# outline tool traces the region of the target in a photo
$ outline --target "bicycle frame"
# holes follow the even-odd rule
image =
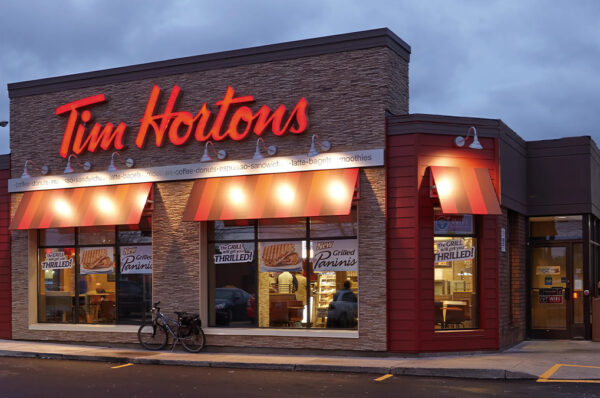
[[[159,311],[157,311],[156,317],[153,322],[158,325],[161,324],[166,328],[168,332],[171,336],[173,340],[171,351],[174,351],[176,344],[183,339],[179,334],[179,322],[171,318]],[[174,327],[173,329],[171,326],[172,324]]]

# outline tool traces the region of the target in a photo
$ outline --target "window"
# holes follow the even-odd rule
[[[581,215],[577,215],[575,216],[561,216],[539,217],[530,217],[530,235],[533,240],[555,240],[578,239],[582,239],[583,235],[583,224]]]
[[[152,263],[151,217],[143,217],[141,225],[118,227],[95,227],[39,230],[38,268],[39,276],[38,299],[38,322],[81,323],[139,323],[149,311],[151,303]]]
[[[469,329],[478,327],[478,321],[477,254],[477,243],[473,215],[443,215],[440,209],[435,209],[434,224],[434,295],[435,329]]]
[[[339,328],[356,329],[358,324],[358,242],[356,238],[357,224],[356,208],[349,215],[325,217],[222,221],[210,222],[208,231],[209,325],[220,327],[310,328]]]

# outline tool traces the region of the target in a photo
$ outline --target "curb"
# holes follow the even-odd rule
[[[337,365],[250,362],[214,361],[202,361],[119,356],[72,354],[46,353],[23,351],[11,351],[1,350],[0,357],[47,359],[70,360],[98,362],[129,363],[148,365],[183,366],[200,367],[247,369],[264,370],[293,371],[334,372],[373,374],[390,374],[401,376],[441,377],[452,378],[500,380],[537,379],[536,375],[520,372],[513,372],[502,369],[450,368],[428,368],[369,366]]]
[[[396,367],[392,369],[391,373],[395,375],[412,376],[439,377],[453,378],[476,379],[503,380],[533,379],[537,379],[538,376],[526,373],[518,372],[513,372],[503,369],[487,369],[465,368],[423,368],[401,367]]]

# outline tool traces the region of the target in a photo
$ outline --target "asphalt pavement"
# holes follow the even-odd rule
[[[302,371],[352,372],[359,373],[487,379],[535,379],[539,382],[577,382],[600,383],[600,343],[589,341],[557,340],[533,340],[525,341],[507,350],[487,353],[442,354],[411,356],[385,356],[379,357],[312,355],[287,355],[203,352],[195,354],[185,352],[179,345],[173,352],[168,349],[161,351],[148,351],[141,348],[120,348],[32,341],[0,340],[0,356],[11,357],[39,358],[148,364],[226,368]]]

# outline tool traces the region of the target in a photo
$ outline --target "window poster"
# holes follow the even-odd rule
[[[536,275],[560,275],[561,273],[561,267],[559,266],[537,266],[536,269]]]
[[[302,272],[302,241],[296,241],[294,242],[259,242],[260,264],[260,272],[282,272],[286,271],[293,272]]]
[[[473,234],[473,215],[450,215],[442,214],[437,211],[434,217],[434,234],[438,235],[449,234],[454,234],[458,235],[463,234]]]
[[[41,266],[42,270],[52,270],[69,269],[73,267],[73,258],[68,258],[63,250],[59,250],[45,253],[45,259],[41,262]]]
[[[247,263],[252,262],[254,258],[254,250],[247,250],[243,243],[229,243],[225,244],[217,244],[216,247],[219,253],[214,254],[213,258],[214,260],[214,264]]]
[[[83,247],[79,249],[79,254],[80,274],[112,273],[114,268],[114,247]]]
[[[342,240],[318,240],[312,241],[313,250],[312,261],[314,272],[347,271],[358,271],[358,239],[344,239]]]
[[[434,262],[436,265],[450,261],[463,261],[475,259],[475,246],[467,247],[463,238],[456,238],[454,239],[435,241]]]
[[[144,245],[142,246],[122,246],[120,249],[120,270],[121,274],[152,274],[152,245]]]

